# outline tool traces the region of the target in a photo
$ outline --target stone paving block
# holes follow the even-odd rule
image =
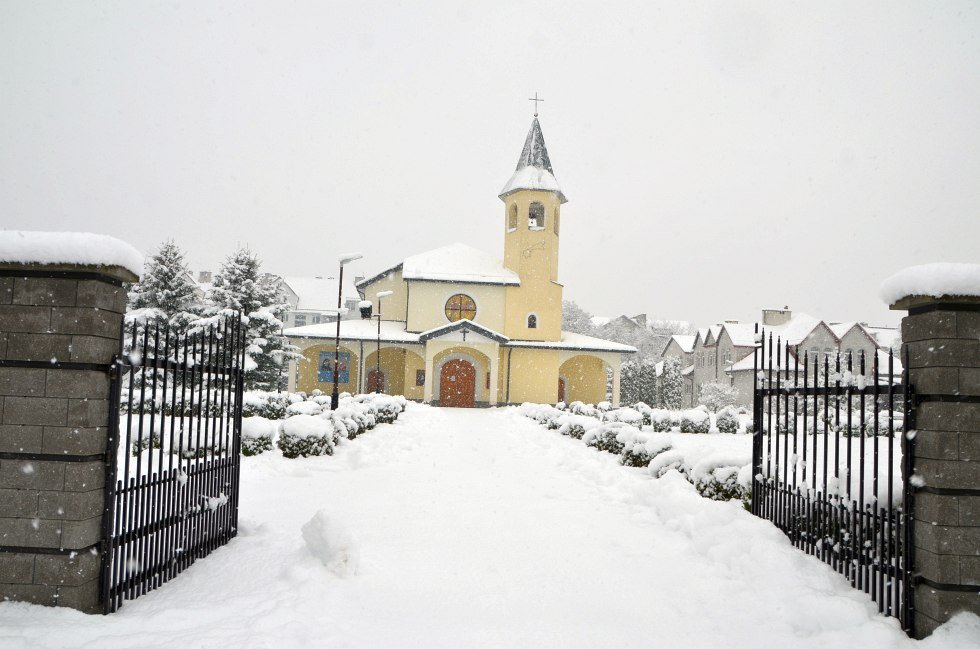
[[[77,334],[71,336],[71,361],[109,364],[120,350],[120,342],[118,338],[111,338]]]
[[[45,395],[49,397],[57,397],[103,399],[107,399],[109,395],[109,376],[107,372],[91,370],[48,370],[46,378]]]
[[[975,554],[980,546],[980,527],[968,527],[933,525],[919,525],[915,526],[913,537],[915,546],[940,555],[948,555],[967,556]]]
[[[4,332],[0,332],[0,359],[7,359],[8,337],[8,333]]]
[[[0,330],[9,333],[15,332],[38,333],[47,333],[50,329],[52,307],[40,307],[17,305],[0,305]]]
[[[926,430],[980,432],[980,404],[927,401],[919,404],[916,414],[916,425],[919,430]]]
[[[104,453],[106,450],[108,427],[44,427],[40,453],[66,453],[70,455],[92,455]]]
[[[127,294],[124,288],[100,281],[94,280],[83,280],[78,282],[77,297],[77,307],[92,307],[121,314],[125,312],[127,303]]]
[[[57,605],[72,608],[87,613],[101,613],[101,606],[99,602],[99,581],[96,579],[85,584],[77,586],[70,586],[66,585],[57,587]]]
[[[942,488],[961,488],[965,485],[980,485],[980,463],[955,460],[949,461],[921,457],[916,459],[915,468],[915,473],[923,479],[928,486]]]
[[[102,427],[108,425],[109,413],[109,401],[105,399],[72,399],[68,400],[67,415],[65,425],[79,427]]]
[[[9,453],[40,453],[43,446],[42,427],[38,426],[16,425],[0,424],[0,452]],[[0,412],[2,412],[2,406],[0,406]]]
[[[960,368],[958,371],[958,386],[957,393],[961,395],[970,396],[976,396],[980,395],[980,367],[972,368]]]
[[[959,514],[959,525],[967,527],[980,527],[980,496],[961,496],[957,498]]]
[[[99,578],[100,558],[98,554],[94,555],[86,551],[66,555],[60,554],[38,554],[34,563],[34,583],[44,585],[57,585],[76,586],[86,584]]]
[[[69,463],[27,460],[0,459],[0,488],[29,489],[41,491],[55,491],[64,489],[66,468]]]
[[[959,581],[950,583],[959,583],[965,585],[980,585],[980,556],[961,556],[959,559]]]
[[[980,363],[980,341],[975,339],[971,340],[949,339],[937,340],[933,339],[907,343],[906,348],[908,352],[908,367],[913,371],[918,368],[939,367],[977,367]]]
[[[22,397],[6,396],[3,403],[2,424],[66,426],[68,410],[68,400],[61,398],[31,397]]]
[[[64,491],[79,491],[102,490],[105,483],[105,464],[99,460],[91,462],[76,462],[66,463],[64,469]]]
[[[924,585],[921,585],[914,590],[915,604],[916,610],[933,619],[946,620],[957,612],[965,610],[980,613],[980,597],[975,593],[936,590]],[[918,637],[920,630],[916,629]]]
[[[57,587],[32,584],[14,584],[4,586],[3,593],[4,599],[15,602],[26,602],[36,604],[51,606],[55,606],[58,602],[58,598]]]
[[[918,394],[929,394],[952,395],[959,393],[959,376],[960,368],[948,367],[923,367],[912,371],[912,381]]]
[[[62,521],[36,518],[16,518],[0,517],[0,546],[14,546],[36,548],[61,548]]]
[[[980,462],[980,432],[962,432],[958,434],[958,441],[959,459],[963,461],[976,462]]]
[[[957,337],[965,339],[980,339],[980,312],[959,312],[957,315]]]
[[[38,517],[49,519],[59,519],[77,521],[85,521],[102,514],[104,502],[104,493],[101,489],[83,492],[57,492],[47,491],[39,492],[37,505]]]
[[[51,307],[50,326],[53,333],[93,335],[108,337],[114,337],[120,334],[120,316],[110,311],[96,310],[89,308],[67,307]]]
[[[12,304],[31,305],[64,306],[75,307],[78,280],[58,278],[35,278],[14,278]]]
[[[0,367],[0,395],[11,396],[44,396],[45,369],[14,367]]]
[[[0,553],[0,584],[28,584],[33,583],[34,571],[34,559],[35,555],[31,554],[15,553]]]
[[[947,583],[956,584],[960,583],[960,563],[944,555],[939,555],[918,547],[915,550],[915,571],[924,577],[938,583]]]
[[[943,431],[919,430],[916,435],[915,440],[917,457],[951,460],[959,459],[959,439],[960,433]]]
[[[13,360],[28,360],[49,362],[53,359],[65,361],[70,359],[71,336],[67,335],[42,334],[36,333],[10,333],[8,339],[8,343],[5,358]]]
[[[13,489],[5,488],[0,490],[0,517],[17,518],[29,518],[38,516],[38,491],[29,489]]]
[[[956,497],[922,492],[917,492],[915,496],[915,519],[932,524],[954,526],[959,524],[959,518],[958,503]]]
[[[62,546],[67,549],[82,549],[99,542],[101,538],[102,524],[102,517],[101,515],[84,520],[63,520],[61,540]]]
[[[12,302],[13,277],[0,277],[0,305],[4,305],[11,304]]]
[[[921,314],[906,316],[901,322],[902,342],[912,342],[931,339],[957,338],[957,312],[950,312],[935,311]]]

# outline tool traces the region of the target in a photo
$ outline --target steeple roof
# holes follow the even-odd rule
[[[530,128],[515,171],[500,193],[499,198],[503,199],[508,195],[520,190],[535,190],[552,191],[557,193],[562,203],[567,201],[555,178],[539,121],[535,116]]]

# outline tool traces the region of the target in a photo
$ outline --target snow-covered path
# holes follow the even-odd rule
[[[871,602],[827,567],[792,548],[779,531],[734,505],[701,499],[687,482],[673,475],[654,481],[642,471],[619,466],[614,458],[551,432],[510,410],[451,410],[412,405],[397,424],[372,430],[329,457],[289,460],[273,454],[244,459],[240,536],[161,589],[129,603],[110,618],[18,604],[0,604],[0,646],[9,647],[515,647],[703,647],[721,644],[727,647],[912,647],[894,620],[878,616]],[[308,550],[300,528],[320,510],[351,535],[359,561],[356,574],[341,579]],[[955,646],[980,630],[976,618],[966,619],[921,645]]]

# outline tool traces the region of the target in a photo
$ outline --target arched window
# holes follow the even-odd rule
[[[559,235],[559,224],[560,220],[559,213],[559,209],[557,206],[554,211],[553,220],[553,226],[555,235]]]
[[[537,327],[538,322],[536,314],[531,314],[527,316],[527,328],[532,329],[538,328]]]
[[[545,217],[544,206],[540,203],[536,202],[532,202],[529,207],[529,228],[543,228],[545,225]]]
[[[476,308],[475,301],[470,297],[464,294],[455,294],[447,300],[445,307],[445,315],[449,321],[454,322],[464,319],[475,320]]]
[[[518,208],[516,204],[512,204],[510,209],[508,223],[508,230],[516,230],[518,226]]]

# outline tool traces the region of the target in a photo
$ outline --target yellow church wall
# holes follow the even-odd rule
[[[393,291],[392,295],[382,298],[381,305],[382,319],[386,321],[405,321],[409,296],[409,290],[406,282],[402,276],[402,271],[399,269],[369,284],[363,285],[361,289],[364,295],[364,299],[369,300],[374,304],[374,313],[377,314],[378,302],[376,294],[383,291]]]
[[[518,340],[557,341],[561,340],[561,314],[562,286],[550,282],[542,283],[525,282],[519,287],[507,287],[505,321],[502,333],[509,338]],[[529,314],[537,315],[537,328],[531,329],[526,326]]]
[[[411,309],[408,317],[407,330],[413,332],[421,332],[445,325],[450,322],[445,313],[445,305],[450,297],[459,293],[467,295],[475,301],[477,310],[474,322],[495,331],[501,332],[504,327],[505,286],[495,285],[420,281],[416,280],[409,283]]]
[[[320,352],[334,352],[334,343],[314,345],[302,350],[302,357],[298,362],[298,373],[297,390],[308,394],[316,389],[326,392],[333,392],[332,372],[328,381],[324,382],[318,381],[318,372]],[[350,352],[349,382],[338,382],[338,390],[342,392],[358,393],[358,378],[359,357],[356,350],[341,344],[341,353]]]
[[[581,355],[569,359],[562,363],[559,369],[559,376],[565,380],[565,401],[569,403],[573,401],[579,401],[592,404],[597,403],[606,399],[606,366],[600,357]]]
[[[501,400],[508,399],[510,403],[532,402],[541,403],[556,403],[558,391],[559,350],[520,348],[513,348],[508,351],[510,358],[505,364],[509,362],[509,399],[506,393],[506,387],[500,396]]]
[[[401,394],[409,399],[420,400],[424,398],[424,385],[416,385],[417,372],[425,370],[425,362],[423,357],[411,351],[406,350],[404,361],[404,390]]]

